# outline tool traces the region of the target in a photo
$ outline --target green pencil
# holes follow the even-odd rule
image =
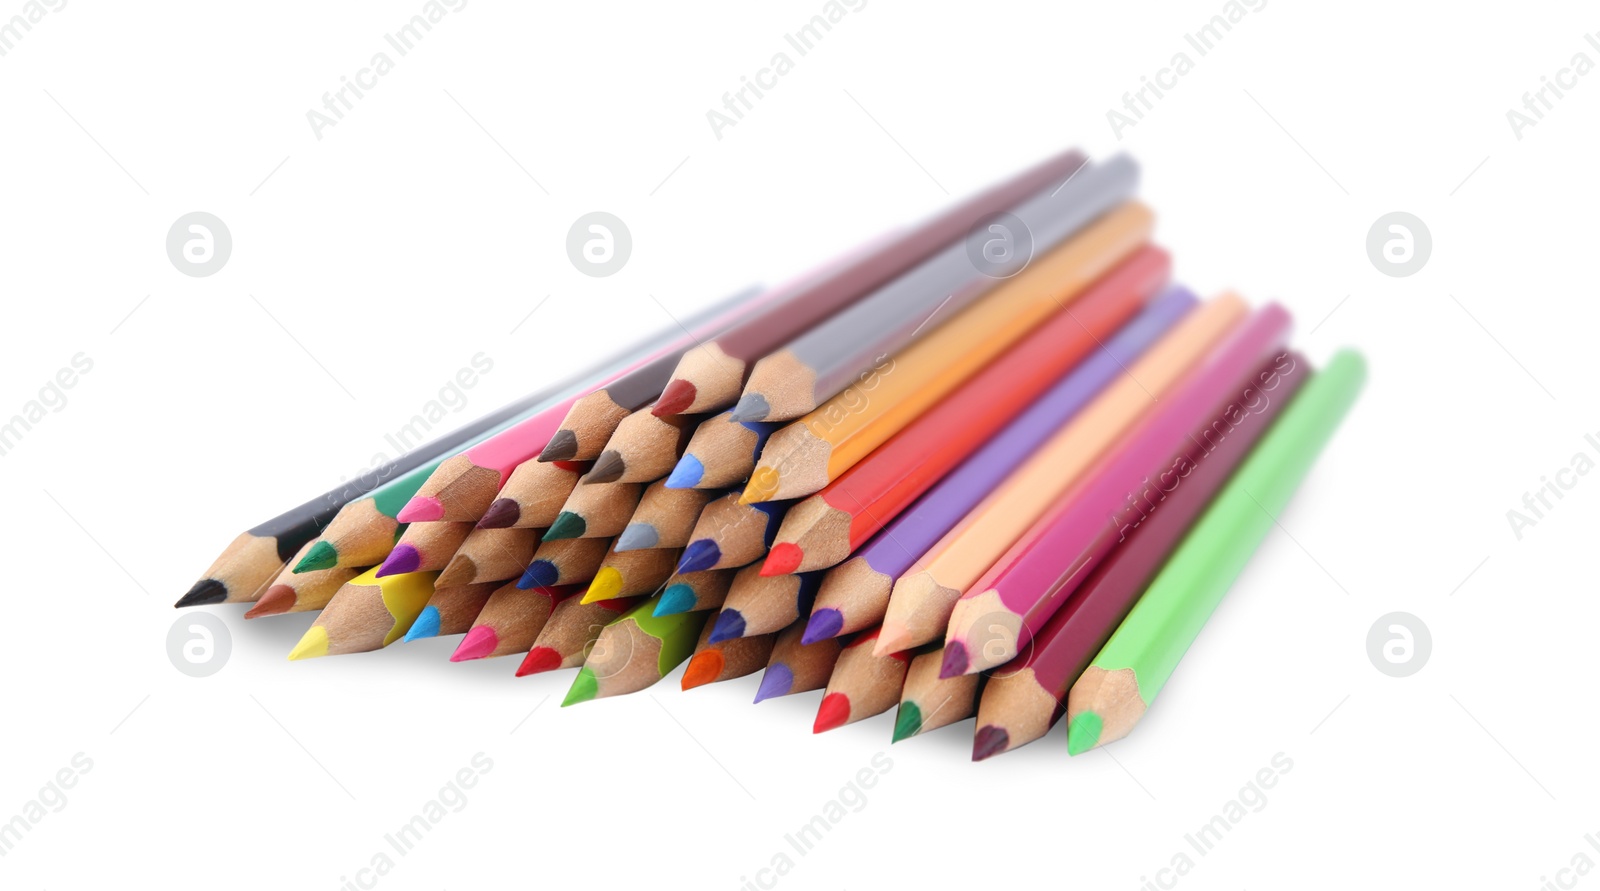
[[[1067,709],[1069,752],[1075,755],[1127,735],[1144,714],[1235,579],[1243,569],[1355,401],[1366,377],[1365,360],[1357,353],[1344,349],[1310,380],[1216,498],[1068,694]]]
[[[566,706],[594,699],[631,693],[647,688],[668,674],[692,654],[709,612],[702,611],[681,613],[658,617],[654,615],[658,596],[645,599],[602,629],[562,704]]]

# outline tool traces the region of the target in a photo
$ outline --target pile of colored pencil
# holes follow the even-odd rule
[[[1147,709],[1353,404],[1366,374],[1360,355],[1343,350],[1317,371],[1288,346],[1290,316],[1276,303],[1253,310],[1229,293],[1204,302],[1169,280],[1171,257],[1152,243],[1153,213],[1134,199],[1138,168],[1126,155],[1095,164],[1071,150],[780,288],[742,294],[568,382],[540,391],[240,535],[177,605],[253,602],[247,617],[320,610],[290,659],[370,651],[424,637],[461,635],[451,661],[518,655],[517,674],[578,669],[564,704],[643,690],[685,663],[683,689],[763,672],[755,700],[824,689],[813,728],[817,733],[897,708],[896,741],[976,716],[975,760],[1038,740],[1065,716],[1071,754],[1126,736]]]

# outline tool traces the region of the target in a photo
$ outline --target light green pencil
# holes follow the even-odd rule
[[[1127,735],[1144,714],[1235,579],[1244,568],[1355,401],[1366,377],[1366,363],[1358,353],[1344,349],[1319,373],[1314,375],[1216,498],[1068,694],[1067,709],[1069,752],[1075,755]]]

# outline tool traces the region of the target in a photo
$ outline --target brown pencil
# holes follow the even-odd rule
[[[543,541],[554,541],[563,539],[613,537],[622,532],[639,503],[644,486],[630,481],[577,486],[562,506],[558,515],[544,535]]]
[[[553,524],[562,506],[575,488],[579,477],[587,466],[578,463],[526,461],[516,467],[502,487],[478,524],[478,528],[546,528]]]
[[[656,417],[646,409],[632,413],[620,423],[589,471],[580,481],[586,485],[613,482],[648,482],[667,476],[673,469],[698,421],[698,417],[686,416]]]
[[[676,488],[667,488],[665,480],[658,480],[647,487],[615,544],[618,552],[651,548],[683,548],[688,542],[692,531],[704,507],[717,493],[709,490]]]
[[[513,528],[474,529],[468,534],[436,582],[440,587],[495,582],[516,578],[522,574],[533,557],[539,542],[539,529]]]
[[[342,585],[365,570],[361,567],[344,567],[296,573],[292,570],[314,545],[314,541],[308,543],[285,565],[260,598],[245,614],[246,619],[265,616],[322,609]]]

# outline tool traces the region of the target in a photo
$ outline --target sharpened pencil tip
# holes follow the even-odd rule
[[[685,454],[679,461],[667,478],[665,484],[665,488],[678,489],[688,489],[696,487],[703,478],[705,469],[703,463],[694,454]]]
[[[1094,748],[1098,745],[1104,722],[1096,712],[1084,711],[1069,719],[1068,730],[1068,755],[1077,755]]]
[[[972,760],[975,762],[984,760],[1007,749],[1009,745],[1009,737],[1007,731],[994,725],[985,725],[977,730],[974,737]]]
[[[486,529],[512,528],[520,519],[520,505],[516,500],[509,498],[501,498],[492,502],[490,506],[477,524],[475,528]]]
[[[581,538],[587,529],[586,521],[581,515],[566,511],[561,511],[542,537],[542,541],[551,541]]]
[[[685,584],[674,584],[667,588],[662,594],[653,610],[653,616],[660,617],[682,613],[691,610],[696,602],[697,598],[692,588]]]
[[[436,606],[430,604],[424,607],[402,639],[404,643],[438,636],[441,628],[442,617]]]
[[[244,614],[246,619],[250,619],[262,616],[276,615],[288,612],[295,604],[297,597],[295,590],[287,585],[272,585],[254,605]]]
[[[213,579],[203,579],[192,586],[190,590],[175,603],[176,608],[219,603],[224,602],[228,594],[227,586]]]
[[[558,651],[548,647],[536,646],[531,648],[522,661],[515,673],[517,677],[559,669],[563,661]]]
[[[804,559],[804,550],[797,543],[781,542],[774,545],[769,552],[760,570],[760,575],[764,577],[787,575],[797,571]]]
[[[613,567],[602,567],[596,574],[582,598],[581,603],[586,604],[612,599],[620,595],[624,588],[625,580],[621,573]]]
[[[527,568],[519,580],[517,586],[520,590],[526,590],[537,587],[550,587],[554,586],[559,577],[559,570],[547,560],[536,559]]]
[[[740,503],[748,505],[753,503],[771,501],[776,497],[780,487],[780,475],[776,469],[769,467],[757,467],[753,472],[740,498]]]
[[[882,626],[877,638],[874,642],[874,656],[883,657],[910,649],[913,645],[909,630],[903,625],[886,623]]]
[[[687,665],[681,681],[681,689],[687,690],[715,682],[723,671],[725,664],[725,657],[719,652],[712,649],[693,654]]]
[[[723,609],[717,616],[711,633],[708,637],[709,643],[717,643],[744,636],[746,625],[744,618],[738,610],[732,609]]]
[[[842,630],[843,620],[842,612],[838,609],[824,607],[814,611],[810,617],[802,636],[802,645],[808,645],[837,637]]]
[[[651,413],[659,418],[682,413],[692,405],[697,395],[697,389],[691,382],[673,378],[663,390],[659,399],[651,409]]]
[[[729,419],[738,422],[751,422],[765,420],[770,413],[770,406],[767,400],[759,393],[748,393],[743,395],[729,414]]]
[[[538,456],[539,462],[565,461],[572,460],[578,450],[578,442],[574,431],[562,429],[557,431]]]
[[[562,703],[562,708],[578,703],[588,701],[596,697],[598,690],[597,679],[593,669],[587,665],[581,668],[566,696]]]
[[[848,722],[850,711],[850,704],[849,697],[845,694],[836,692],[826,694],[819,706],[813,726],[813,734],[819,734],[841,726]]]
[[[711,570],[721,559],[720,547],[711,539],[699,539],[689,543],[680,558],[677,568],[678,573],[690,573]]]
[[[435,497],[417,495],[413,497],[397,514],[396,519],[402,523],[423,522],[437,521],[443,519],[445,511],[442,501]]]
[[[492,654],[499,644],[498,637],[494,629],[486,625],[477,625],[469,629],[464,638],[450,658],[453,663],[484,658]]]
[[[920,733],[922,724],[922,717],[920,708],[915,702],[903,701],[899,706],[893,731],[892,742],[898,742]]]
[[[588,473],[582,478],[582,482],[586,484],[613,482],[621,478],[626,470],[626,463],[621,454],[614,450],[606,450],[601,453]]]
[[[764,673],[753,703],[758,703],[768,699],[787,695],[793,687],[794,679],[793,671],[785,664],[780,662],[768,666]]]
[[[969,665],[969,660],[966,646],[960,641],[948,641],[944,648],[944,655],[941,666],[940,679],[947,679],[966,675]]]
[[[306,632],[289,654],[287,659],[294,661],[324,656],[328,654],[329,648],[329,638],[326,628],[321,625],[313,624]]]
[[[421,556],[414,546],[407,544],[402,544],[396,546],[375,573],[375,577],[379,578],[416,571],[421,563]]]
[[[333,545],[326,541],[320,540],[315,542],[303,558],[293,567],[293,572],[297,574],[312,571],[330,569],[336,567],[338,562],[338,551]]]
[[[659,534],[655,527],[648,523],[633,523],[626,527],[616,540],[613,547],[616,552],[623,552],[656,548],[659,542]]]

